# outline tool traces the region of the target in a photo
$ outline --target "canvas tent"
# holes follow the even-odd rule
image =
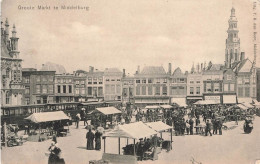
[[[105,107],[101,108],[95,108],[97,109],[93,112],[99,112],[105,115],[117,114],[121,113],[121,111],[114,107]]]
[[[241,104],[248,108],[254,108],[254,106],[247,102],[245,102]]]
[[[253,101],[253,99],[249,97],[247,98],[238,98],[238,103],[246,103],[244,102],[248,103],[252,103]]]
[[[121,125],[117,125],[119,126],[117,127],[113,130],[104,134],[104,137],[114,137],[127,138],[138,139],[148,137],[156,134],[158,133],[154,130],[145,125],[143,122],[137,122],[133,123]]]
[[[34,113],[26,118],[24,119],[29,120],[35,123],[49,122],[52,121],[64,120],[68,120],[70,118],[62,111],[58,111],[54,112],[48,112],[38,113]]]
[[[171,136],[170,141],[167,142],[171,143],[169,145],[171,148],[172,150],[172,145],[171,147],[172,141],[172,135],[173,137],[172,131],[172,127],[166,124],[161,121],[157,121],[159,122],[152,122],[146,123],[147,126],[156,131],[159,133],[160,133],[161,138],[163,138],[162,136],[162,132],[166,130],[170,130],[170,135],[171,133],[170,138]]]
[[[187,107],[186,100],[186,98],[172,98],[171,101],[172,103],[176,103],[178,106],[183,107]]]
[[[260,108],[260,102],[259,102],[255,99],[253,99],[254,104],[253,104],[256,108]]]
[[[215,104],[219,104],[219,102],[214,100],[200,100],[195,103],[193,104],[200,105],[210,105],[211,103],[211,105]]]
[[[134,123],[127,124],[121,125],[119,125],[113,130],[104,134],[103,136],[104,142],[104,154],[105,152],[105,141],[106,137],[111,137],[118,138],[118,145],[119,149],[118,150],[120,155],[120,138],[127,138],[127,144],[129,138],[134,140],[134,146],[135,144],[135,140],[138,139],[139,139],[152,136],[158,133],[154,130],[150,128],[142,122],[136,122]],[[135,154],[135,147],[134,149],[134,156]]]
[[[165,109],[169,109],[174,108],[170,105],[160,105],[160,107]]]
[[[166,124],[161,121],[157,121],[159,122],[153,122],[145,123],[147,126],[158,132],[160,132],[170,129],[172,129],[172,127]]]
[[[237,107],[241,108],[239,109],[247,110],[249,108],[247,107],[242,104],[238,104]]]
[[[144,108],[149,109],[157,109],[161,107],[155,105],[153,106],[147,106]]]

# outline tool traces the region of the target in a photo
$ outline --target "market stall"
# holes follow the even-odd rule
[[[116,115],[120,115],[122,112],[116,108],[114,107],[104,107],[100,108],[96,108],[92,113],[92,117],[94,114],[94,118],[96,116],[100,117],[100,120],[97,122],[101,122],[103,127],[106,128],[108,125],[111,129],[112,128],[115,126],[116,119],[115,121],[116,118],[115,117]],[[97,126],[99,125],[95,125],[93,126]],[[110,125],[109,123],[110,121]]]
[[[253,105],[256,106],[254,107],[260,109],[260,102],[258,102],[255,98],[253,101]]]
[[[147,139],[145,138],[150,138],[156,134],[158,133],[154,130],[148,127],[148,126],[141,122],[136,122],[134,123],[126,124],[122,125],[118,125],[115,129],[105,134],[104,135],[103,140],[104,138],[104,155],[106,152],[106,137],[111,137],[118,138],[118,156],[119,154],[120,158],[123,158],[124,155],[129,156],[127,155],[138,156],[138,157],[142,156],[140,153],[141,148],[144,148],[141,141],[143,141]],[[121,138],[125,138],[127,139],[127,143],[126,147],[122,148],[124,149],[123,156],[120,150],[121,146],[120,145],[120,140]],[[128,139],[133,139],[133,144],[128,144]],[[143,151],[145,155],[146,151],[149,151],[149,148],[146,148],[148,149]],[[136,140],[140,140],[140,142],[136,144]],[[153,151],[152,153],[157,155],[156,149],[154,153]],[[137,161],[137,156],[136,159]]]
[[[180,107],[182,107],[186,108],[187,106],[186,102],[186,98],[172,98],[171,101],[172,104],[176,104]]]
[[[64,128],[65,125],[68,125],[69,117],[62,111],[57,111],[55,112],[48,112],[38,113],[34,113],[26,118],[25,119],[30,121],[30,125],[31,124],[29,127],[31,127],[31,125],[35,128],[31,129],[29,129],[29,134],[28,141],[33,141],[37,142],[38,141],[42,141],[47,139],[54,134],[55,134],[58,136],[66,136],[69,131],[69,125],[67,129]]]
[[[195,103],[193,104],[198,105],[211,105],[220,104],[220,102],[219,101],[211,100],[200,100]]]
[[[147,126],[159,133],[160,133],[160,136],[163,140],[163,135],[162,137],[163,132],[168,131],[166,130],[170,130],[171,137],[170,140],[164,140],[161,146],[163,147],[161,148],[168,149],[166,150],[172,149],[172,141],[173,143],[172,136],[173,136],[172,133],[173,129],[172,131],[172,127],[160,121],[156,122],[153,122],[145,123]]]

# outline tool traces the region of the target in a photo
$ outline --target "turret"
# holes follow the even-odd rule
[[[226,40],[225,60],[225,66],[228,68],[230,68],[234,62],[236,62],[240,60],[240,40],[238,36],[239,29],[238,31],[237,26],[237,19],[235,15],[235,10],[233,7],[231,10],[231,14],[228,22],[229,26],[227,31],[228,35],[227,39]]]
[[[9,35],[9,25],[8,20],[6,17],[5,26],[5,41],[6,45],[8,45]]]
[[[11,43],[10,44],[10,49],[11,47],[10,51],[10,55],[14,58],[19,58],[18,45],[18,39],[20,39],[16,37],[16,28],[14,23],[12,33],[12,37],[10,39]]]
[[[1,37],[3,37],[4,33],[3,21],[1,21]]]
[[[194,62],[193,65],[191,69],[191,73],[195,73]]]

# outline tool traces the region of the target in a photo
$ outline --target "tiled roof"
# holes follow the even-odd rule
[[[161,66],[145,66],[141,72],[140,74],[153,75],[155,75],[166,74],[166,73],[163,67]]]
[[[242,60],[239,65],[238,70],[238,72],[250,72],[253,66],[253,64],[248,58],[243,60]]]
[[[175,69],[173,73],[173,77],[186,77],[186,75],[182,72],[180,68],[179,67]]]
[[[208,68],[208,70],[217,71],[222,69],[223,67],[223,65],[221,64],[212,64],[211,67]]]
[[[106,68],[104,72],[107,73],[122,73],[122,71],[121,71],[117,68],[107,68],[107,70]]]

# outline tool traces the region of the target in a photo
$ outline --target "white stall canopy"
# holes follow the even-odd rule
[[[103,135],[105,137],[114,137],[127,138],[138,139],[152,136],[158,133],[154,130],[150,128],[142,122],[136,122],[134,123],[126,124],[122,125],[118,125],[116,128],[111,131],[108,132]]]
[[[172,129],[172,127],[160,121],[156,122],[152,122],[146,123],[145,124],[154,130],[158,132],[160,132],[170,129]]]
[[[155,105],[153,106],[147,106],[144,108],[149,109],[159,109],[161,107],[156,105]]]
[[[238,103],[246,103],[244,102],[248,103],[252,103],[253,101],[253,99],[249,97],[247,98],[238,98]]]
[[[160,105],[160,107],[165,109],[169,109],[174,108],[170,105]]]
[[[97,109],[93,112],[100,112],[105,115],[108,115],[121,113],[121,111],[114,107],[105,107],[101,108],[95,108]]]
[[[67,120],[70,118],[62,111],[58,111],[54,112],[48,112],[38,113],[34,113],[26,118],[25,119],[29,120],[35,123],[47,122],[54,121],[63,120]]]
[[[181,107],[187,107],[186,100],[186,98],[171,98],[171,103],[175,103]]]
[[[215,104],[219,104],[221,103],[217,100],[199,100],[201,101],[197,101],[197,102],[193,104],[200,105],[208,105],[213,104],[211,105]]]

